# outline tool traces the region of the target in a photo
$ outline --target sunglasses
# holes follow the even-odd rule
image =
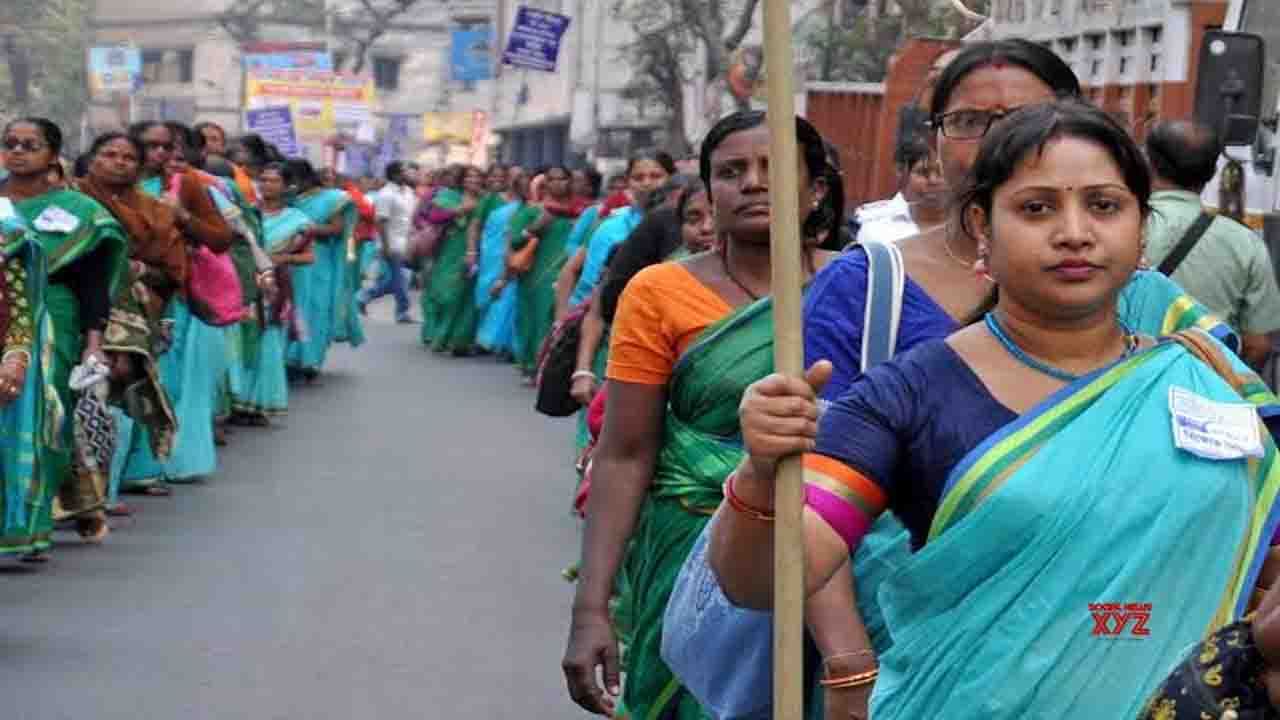
[[[149,150],[163,150],[169,152],[174,152],[176,145],[174,142],[149,142],[144,145]]]
[[[20,150],[27,153],[34,153],[42,151],[48,147],[46,144],[35,140],[12,138],[5,138],[3,142],[3,147],[7,150],[11,152]]]

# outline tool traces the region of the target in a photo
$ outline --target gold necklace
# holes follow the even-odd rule
[[[978,258],[971,261],[966,261],[957,256],[952,249],[950,245],[950,233],[951,227],[950,222],[938,227],[944,228],[944,232],[943,243],[945,251],[950,258],[959,265],[967,269],[972,269]]]

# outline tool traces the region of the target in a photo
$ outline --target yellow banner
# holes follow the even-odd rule
[[[471,143],[476,125],[476,119],[477,113],[469,111],[459,112],[426,112],[423,116],[423,139],[429,143],[440,143],[444,142],[459,143]]]
[[[272,107],[288,105],[291,109],[296,130],[299,136],[313,138],[330,136],[338,132],[356,135],[362,125],[371,124],[375,98],[375,88],[371,78],[320,71],[257,71],[248,73],[246,93],[249,108]]]

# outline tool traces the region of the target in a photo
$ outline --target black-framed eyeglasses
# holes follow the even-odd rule
[[[972,140],[984,137],[994,123],[1006,117],[1011,111],[995,111],[967,109],[953,111],[936,117],[931,122],[932,127],[941,131],[944,137],[951,139],[964,140]]]
[[[45,143],[36,140],[13,138],[12,137],[3,139],[3,147],[10,152],[21,151],[27,153],[34,153],[42,151],[48,147]]]

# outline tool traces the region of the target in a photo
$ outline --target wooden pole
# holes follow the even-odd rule
[[[775,365],[777,372],[798,377],[804,373],[801,322],[802,248],[799,225],[798,188],[798,160],[793,89],[793,56],[790,0],[764,0],[765,59],[770,147],[771,254]],[[783,461],[778,470],[775,505],[774,676],[774,720],[800,720],[803,716],[802,654],[803,650],[804,558],[802,526],[803,490],[799,457]]]

